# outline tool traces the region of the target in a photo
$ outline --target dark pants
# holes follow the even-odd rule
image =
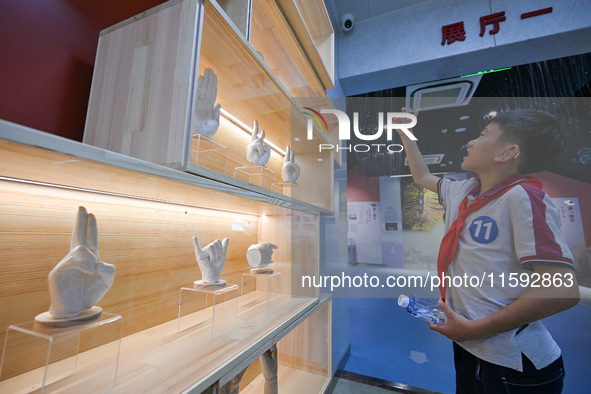
[[[564,370],[562,356],[546,367],[538,370],[526,356],[522,354],[523,372],[489,363],[478,358],[465,350],[454,342],[454,358],[456,373],[456,394],[474,394],[523,393],[548,394],[561,393],[563,388]]]

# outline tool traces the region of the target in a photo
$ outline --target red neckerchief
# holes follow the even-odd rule
[[[445,301],[445,282],[443,278],[453,260],[458,242],[459,236],[463,228],[466,219],[469,214],[485,205],[489,202],[505,194],[515,186],[519,184],[530,184],[541,189],[542,185],[538,178],[529,176],[518,175],[516,181],[510,182],[514,177],[509,178],[501,183],[504,184],[509,183],[509,185],[497,191],[496,190],[500,184],[498,184],[491,189],[492,194],[488,194],[476,198],[468,207],[468,195],[464,198],[459,207],[459,213],[458,217],[452,224],[447,232],[444,236],[440,248],[437,263],[438,276],[441,278],[439,290],[443,301]],[[480,184],[472,190],[477,192],[480,188]]]

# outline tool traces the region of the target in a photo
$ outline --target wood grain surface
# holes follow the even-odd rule
[[[313,34],[312,41],[300,37],[302,25],[293,23],[295,4],[280,8],[273,2],[254,2],[252,42],[246,42],[213,2],[193,0],[175,0],[101,33],[84,138],[85,143],[174,168],[186,169],[188,161],[206,169],[201,177],[138,162],[81,144],[50,140],[51,149],[38,148],[33,133],[26,144],[0,139],[0,343],[4,343],[7,326],[30,321],[50,306],[47,275],[68,252],[78,205],[83,206],[98,218],[100,259],[117,267],[114,284],[98,304],[108,313],[122,316],[121,325],[80,340],[77,373],[51,386],[58,392],[103,391],[111,386],[113,373],[117,372],[116,393],[180,392],[192,387],[201,391],[240,365],[274,338],[282,338],[279,344],[282,391],[322,392],[330,378],[330,302],[300,324],[300,319],[317,307],[319,288],[301,288],[301,276],[319,275],[319,213],[333,210],[333,152],[318,152],[318,143],[338,143],[336,121],[329,116],[328,130],[314,125],[314,140],[306,140],[307,119],[302,110],[303,103],[317,109],[333,107],[324,92],[331,70],[319,70],[318,57],[333,56],[329,45],[332,35],[321,29]],[[244,256],[251,243],[271,242],[279,247],[273,254],[273,270],[280,273],[282,293],[270,303],[258,302],[237,306],[236,299],[221,298],[216,305],[217,329],[234,324],[235,328],[213,338],[211,324],[207,319],[212,304],[198,300],[185,303],[186,317],[205,321],[178,333],[179,291],[201,278],[191,237],[197,236],[202,247],[217,239],[231,238],[221,279],[241,286],[242,275],[251,269]],[[256,122],[278,149],[273,150],[267,167],[275,176],[261,188],[272,191],[272,182],[280,182],[284,148],[290,144],[303,173],[288,198],[229,179],[236,167],[245,166],[249,133],[224,117],[214,141],[226,148],[225,154],[196,142],[190,123],[196,79],[207,67],[218,75],[218,103],[247,126]],[[35,381],[44,370],[46,346],[27,336],[18,340],[9,337],[10,362],[3,365],[0,380],[0,392],[15,392]],[[66,343],[53,354],[53,368],[67,370],[73,353]],[[260,368],[251,367],[243,380],[248,392],[260,388]],[[114,368],[111,356],[119,344],[117,331],[122,334],[119,360]],[[315,44],[322,55],[309,55]]]
[[[276,0],[298,39],[308,58],[315,70],[325,89],[332,89],[334,85],[334,44],[327,44],[323,42],[334,40],[333,36],[329,33],[332,29],[322,1],[318,0]]]
[[[181,163],[187,160],[185,156],[189,130],[189,118],[194,71],[194,55],[197,48],[198,0],[186,0],[146,16],[100,37],[94,72],[84,138],[83,142],[160,164]]]
[[[0,319],[1,344],[8,325],[29,321],[49,308],[48,273],[68,252],[77,209],[80,204],[98,218],[100,259],[117,267],[114,285],[98,304],[106,311],[123,316],[123,344],[117,392],[132,392],[139,379],[146,391],[169,384],[180,391],[214,373],[209,368],[224,364],[253,344],[258,336],[278,327],[317,297],[319,289],[307,289],[307,298],[290,298],[293,275],[317,275],[318,253],[317,215],[293,210],[212,189],[4,140],[0,140],[0,236],[0,304],[3,310]],[[230,237],[227,259],[221,277],[231,283],[241,284],[242,274],[250,270],[244,254],[251,244],[267,241],[280,246],[273,255],[275,272],[281,272],[283,296],[273,315],[261,320],[259,313],[241,312],[239,322],[243,327],[234,333],[244,345],[237,347],[231,341],[217,353],[211,354],[209,331],[204,327],[197,327],[176,337],[179,289],[201,278],[191,238],[198,235],[202,245],[224,237]],[[3,371],[1,379],[15,382],[28,376],[43,365],[43,351],[39,352],[37,344],[23,343],[10,370]],[[196,331],[202,332],[196,340],[208,355],[203,362],[212,366],[204,368],[199,351],[192,357],[170,344]],[[175,364],[176,357],[186,357],[193,362],[182,368]],[[88,378],[104,386],[106,378],[89,372]],[[170,358],[153,356],[149,363],[144,354],[152,352],[169,354]],[[62,386],[70,389],[78,384],[64,381]],[[176,367],[162,368],[170,363]]]

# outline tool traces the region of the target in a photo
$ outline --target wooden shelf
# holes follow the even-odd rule
[[[238,127],[231,122],[222,119],[215,141],[227,147],[232,166],[221,171],[221,175],[230,175],[230,170],[246,165],[246,147],[250,141],[251,130],[247,130],[257,120],[260,130],[266,131],[266,139],[278,148],[272,152],[268,167],[276,174],[279,182],[286,146],[294,149],[300,165],[314,171],[301,171],[302,184],[314,185],[313,176],[332,183],[332,166],[317,166],[319,144],[330,142],[317,124],[313,123],[313,140],[307,140],[308,120],[299,104],[293,98],[216,2],[208,1],[185,0],[167,3],[101,33],[85,131],[84,142],[103,148],[174,168],[184,169],[194,156],[192,116],[197,77],[210,67],[218,76],[217,100],[228,115],[247,127]],[[332,197],[315,195],[312,188],[308,193],[301,194],[297,199],[330,211],[332,206]],[[325,155],[332,155],[333,151],[324,151]],[[326,157],[319,157],[326,163]]]
[[[265,214],[273,211],[273,206],[291,209],[314,214],[331,214],[329,210],[262,188],[196,165],[190,165],[186,172],[134,158],[32,129],[6,121],[0,120],[0,147],[3,159],[0,165],[0,175],[17,179],[23,179],[104,192],[134,196],[202,207],[211,207],[215,209],[236,210],[254,214]],[[209,190],[209,194],[195,193],[195,186]]]
[[[302,45],[301,30],[272,0],[255,5],[254,43],[248,42],[215,0],[172,0],[101,32],[83,144],[0,120],[0,224],[0,242],[7,246],[0,257],[0,302],[7,307],[0,322],[0,344],[4,338],[3,327],[28,320],[49,307],[48,272],[67,255],[76,208],[82,205],[97,216],[102,260],[117,267],[113,286],[98,303],[105,311],[122,316],[122,339],[115,392],[200,392],[228,382],[274,344],[283,339],[283,363],[280,370],[287,382],[308,378],[309,390],[322,391],[330,379],[330,300],[320,296],[318,288],[298,286],[299,276],[320,275],[320,215],[333,215],[334,152],[317,150],[321,143],[337,144],[335,121],[326,129],[313,122],[313,140],[306,139],[309,120],[302,107],[333,108],[325,93],[327,68],[318,76],[318,59],[308,52],[321,41],[330,42],[332,36],[324,31],[307,33]],[[216,315],[238,320],[237,328],[211,339],[211,327],[204,323],[177,333],[178,291],[201,277],[191,238],[196,235],[203,246],[219,238],[231,238],[221,278],[239,284],[243,274],[251,271],[244,254],[252,243],[270,242],[280,246],[273,255],[275,271],[281,274],[281,294],[268,304],[244,304],[237,314],[228,301],[216,304]],[[237,179],[233,169],[243,166],[254,120],[274,147],[266,170],[280,179],[286,145],[294,149],[301,172],[297,185],[283,195],[260,182]],[[209,67],[218,75],[218,100],[224,111],[215,141],[225,153],[208,161],[194,144],[193,111],[197,79]],[[76,375],[51,386],[65,392],[92,391],[104,378],[100,347],[80,354]],[[30,357],[32,349],[21,345],[15,365],[0,384],[0,392],[10,384],[28,380],[33,369],[45,364]],[[274,40],[262,42],[275,29]],[[255,380],[249,387],[256,389],[259,382]]]
[[[301,141],[300,150],[304,151],[317,150],[319,141],[329,142],[317,125],[314,126],[316,142],[306,144],[306,128],[307,120],[303,113],[304,111],[274,73],[262,57],[237,29],[220,6],[215,1],[206,1],[200,50],[199,75],[209,66],[218,76],[218,100],[223,108],[247,125],[252,125],[255,119],[259,122],[259,127],[267,131],[268,138],[281,148],[294,144],[294,138],[299,137]]]
[[[307,97],[325,97],[327,102],[331,102],[326,98],[325,90],[308,60],[292,30],[275,1],[253,0],[252,23],[250,41],[254,49],[260,52],[265,62],[294,98]]]
[[[205,167],[192,164],[188,164],[186,171],[189,173],[216,180],[220,182],[235,186],[248,191],[265,195],[269,198],[269,202],[284,207],[288,207],[288,200],[293,204],[297,204],[298,208],[297,209],[304,212],[330,215],[334,214],[331,210],[325,209],[319,206],[300,201],[295,202],[289,197],[285,195],[253,184],[236,178],[231,176],[222,174],[211,170]],[[290,205],[290,207],[294,207],[296,205]]]
[[[192,392],[200,392],[206,389],[244,360],[254,351],[262,352],[261,347],[284,331],[291,329],[319,307],[318,299],[292,298],[287,295],[282,295],[273,300],[268,309],[265,304],[247,308],[242,308],[237,318],[237,327],[211,340],[210,333],[211,326],[204,324],[177,333],[177,319],[122,338],[115,392],[120,393],[155,392],[182,392],[188,390]],[[80,354],[75,376],[52,384],[52,390],[68,392],[94,392],[93,387],[104,387],[105,382],[101,381],[100,371],[108,367],[96,361],[101,359],[102,348],[100,347]],[[0,392],[14,392],[15,387],[26,387],[27,378],[39,373],[33,370],[0,383]],[[234,309],[229,309],[222,303],[216,307],[216,313],[227,314],[233,313]]]
[[[250,42],[255,50],[259,51],[268,66],[302,108],[306,107],[318,110],[335,108],[325,91],[326,87],[321,82],[315,69],[308,58],[294,31],[276,1],[253,0],[252,24]],[[320,21],[312,21],[315,35],[324,37],[324,41],[332,42],[332,29],[323,5],[320,1],[321,10],[315,2],[315,7],[308,13],[311,17],[315,11],[320,14]],[[338,145],[338,123],[335,116],[326,116],[325,119],[328,125],[328,130],[322,129],[326,142],[334,145]],[[340,166],[340,155],[334,155],[336,162]],[[317,149],[319,142],[315,142],[313,149]]]
[[[322,0],[277,0],[286,18],[290,24],[302,47],[317,74],[322,82],[325,89],[332,89],[334,77],[334,35],[331,24]]]
[[[108,311],[122,315],[124,328],[116,392],[181,391],[189,388],[198,393],[229,373],[246,357],[250,357],[281,336],[318,307],[317,289],[310,289],[307,296],[299,298],[290,296],[290,276],[300,274],[317,275],[318,253],[316,219],[321,210],[311,205],[292,201],[264,190],[252,190],[157,165],[9,123],[0,120],[0,192],[5,202],[0,213],[3,225],[0,235],[3,244],[16,245],[7,249],[0,260],[3,270],[0,298],[3,305],[19,305],[6,312],[5,325],[28,320],[48,306],[47,273],[66,253],[71,226],[70,217],[76,204],[88,204],[89,211],[97,214],[101,244],[101,258],[117,267],[115,284],[99,304]],[[196,233],[208,240],[227,236],[231,223],[243,223],[245,232],[233,233],[223,276],[232,282],[238,283],[242,273],[249,271],[243,253],[249,245],[262,239],[281,245],[276,260],[282,273],[284,293],[269,309],[257,304],[240,312],[238,328],[229,335],[210,341],[208,328],[202,326],[176,334],[179,289],[188,278],[199,279],[199,274],[188,236]],[[100,366],[95,364],[93,354],[82,354],[78,371],[86,378],[72,383],[68,379],[59,384],[67,391],[92,390],[92,382],[101,383]],[[292,217],[298,217],[303,223],[291,223]],[[23,373],[13,379],[28,379]],[[298,239],[296,249],[290,244]]]

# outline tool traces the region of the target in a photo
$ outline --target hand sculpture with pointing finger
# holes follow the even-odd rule
[[[211,68],[206,68],[203,75],[198,77],[196,94],[194,107],[195,123],[195,132],[206,137],[212,138],[218,131],[221,106],[219,103],[215,103],[217,95],[217,77]]]
[[[246,146],[247,156],[247,160],[251,163],[256,165],[265,166],[270,158],[271,150],[270,146],[264,145],[265,133],[264,129],[259,136],[258,130],[259,130],[257,121],[255,119],[253,132],[250,143]]]
[[[202,249],[199,244],[198,238],[194,236],[193,238],[197,260],[202,276],[202,280],[198,281],[195,281],[194,286],[201,286],[216,285],[221,287],[225,286],[225,281],[221,281],[220,278],[221,272],[225,263],[229,239],[227,238],[223,239],[223,241],[217,240],[212,242]]]
[[[286,154],[283,165],[282,170],[282,178],[284,182],[290,182],[296,184],[298,178],[300,174],[300,167],[296,164],[295,159],[295,151],[290,149],[290,146],[287,146],[286,150]]]
[[[88,214],[84,207],[79,207],[71,241],[70,251],[54,268],[50,273],[48,278],[51,303],[47,319],[52,320],[75,318],[93,307],[106,293],[113,283],[116,269],[114,265],[108,264],[100,261],[98,246],[98,228],[96,219],[93,214]],[[98,309],[93,315],[100,314],[101,308],[94,307]],[[44,323],[51,324],[56,322],[41,321]]]

